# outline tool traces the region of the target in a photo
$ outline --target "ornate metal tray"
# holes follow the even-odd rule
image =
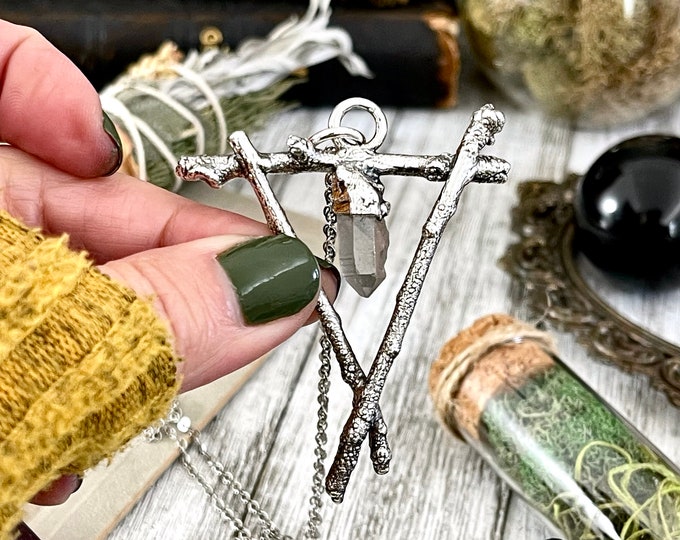
[[[513,210],[512,229],[519,237],[518,242],[510,246],[499,263],[518,282],[525,287],[529,312],[561,330],[569,332],[594,356],[616,365],[628,372],[647,375],[653,386],[664,392],[675,406],[680,406],[680,348],[661,337],[631,321],[614,309],[594,291],[581,274],[577,265],[573,246],[574,232],[572,201],[578,175],[571,175],[564,182],[530,181],[520,184],[518,189],[520,202]]]

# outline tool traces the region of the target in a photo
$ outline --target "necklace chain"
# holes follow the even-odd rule
[[[325,179],[325,186],[324,195],[325,205],[323,211],[325,222],[323,229],[325,240],[323,244],[324,257],[327,262],[333,263],[336,255],[335,248],[335,243],[337,235],[337,216],[333,209],[332,191],[332,187],[334,176],[333,174],[326,174]]]
[[[317,399],[319,406],[317,413],[317,432],[315,438],[316,447],[314,451],[316,458],[314,465],[314,473],[312,479],[312,494],[309,503],[308,519],[304,535],[304,539],[313,539],[320,538],[320,528],[322,521],[321,511],[323,503],[322,498],[324,491],[326,447],[327,441],[328,397],[330,386],[330,378],[332,345],[327,335],[323,331],[319,341],[321,349],[319,355],[320,365],[318,373],[319,377]],[[337,219],[332,207],[332,176],[326,174],[324,196],[326,204],[323,213],[326,222],[323,228],[325,239],[323,246],[324,257],[327,262],[332,263],[335,257],[336,223]]]
[[[199,431],[190,427],[190,419],[184,415],[179,403],[175,400],[167,417],[155,426],[145,430],[144,435],[148,441],[156,441],[166,438],[175,442],[180,452],[180,461],[187,474],[199,484],[211,500],[223,519],[233,527],[234,537],[238,539],[283,540],[292,540],[292,537],[282,535],[279,529],[273,523],[265,511],[261,509],[259,502],[251,496],[217,458],[210,453],[202,442]],[[255,525],[260,531],[256,537],[246,523],[251,516],[256,519]],[[211,478],[199,470],[200,465],[208,466]],[[230,506],[226,501],[230,498],[239,502]],[[241,517],[237,516],[236,504],[241,506]],[[199,457],[195,462],[194,457]]]
[[[183,412],[177,400],[175,400],[167,417],[156,425],[146,429],[143,436],[151,443],[166,438],[175,442],[180,452],[180,461],[186,473],[199,484],[210,499],[224,521],[232,525],[234,538],[240,540],[294,540],[291,536],[283,535],[259,503],[235,478],[216,457],[209,452],[201,440],[199,431],[190,427],[191,421]],[[319,355],[320,362],[317,400],[319,404],[316,428],[312,485],[308,511],[308,518],[302,538],[306,540],[321,538],[320,529],[323,519],[322,513],[324,488],[328,417],[328,397],[330,386],[330,378],[332,345],[323,331],[319,341],[321,349]],[[324,195],[326,204],[323,212],[326,223],[323,228],[325,239],[323,246],[324,258],[331,264],[335,257],[336,216],[332,208],[331,175],[327,175]],[[206,475],[199,470],[199,462],[208,467],[213,477],[211,482]],[[240,505],[242,518],[237,515],[235,505]],[[250,527],[245,524],[254,518],[256,523]],[[200,461],[194,461],[191,451],[197,455]],[[229,498],[239,502],[230,505]],[[258,532],[256,537],[251,527]]]

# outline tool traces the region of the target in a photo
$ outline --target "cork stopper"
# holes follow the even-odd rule
[[[479,319],[446,343],[432,366],[429,379],[430,393],[437,412],[445,425],[459,438],[463,432],[479,440],[479,421],[487,401],[500,392],[516,388],[535,375],[554,365],[555,346],[551,336],[506,314],[492,314]]]

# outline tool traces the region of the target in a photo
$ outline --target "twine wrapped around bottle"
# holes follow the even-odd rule
[[[680,539],[680,476],[675,467],[634,428],[624,420],[562,363],[550,335],[506,315],[490,315],[477,321],[446,344],[433,364],[430,376],[430,390],[436,410],[446,427],[476,449],[503,479],[565,534],[568,540],[605,539],[640,540]]]

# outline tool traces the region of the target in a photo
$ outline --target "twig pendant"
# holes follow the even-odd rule
[[[332,209],[338,219],[338,234],[346,236],[340,247],[340,266],[348,282],[363,296],[368,296],[384,278],[384,263],[388,242],[384,217],[389,213],[389,205],[383,198],[382,175],[416,176],[444,184],[423,227],[420,241],[396,299],[396,304],[385,334],[368,374],[364,373],[343,330],[340,318],[324,292],[320,292],[317,307],[321,326],[331,344],[344,380],[353,390],[353,409],[343,429],[338,450],[326,479],[326,490],[335,502],[342,502],[352,472],[356,466],[362,443],[368,436],[374,470],[379,474],[388,473],[391,454],[387,439],[387,428],[380,409],[379,401],[387,376],[400,349],[426,275],[444,229],[455,212],[463,189],[471,182],[501,183],[507,180],[510,165],[502,159],[479,154],[484,147],[491,144],[504,125],[504,116],[488,104],[474,113],[456,153],[430,156],[376,153],[387,135],[387,121],[380,108],[368,100],[354,97],[337,105],[329,118],[329,126],[308,138],[289,136],[287,152],[266,154],[258,152],[243,132],[234,132],[229,139],[234,155],[181,157],[176,173],[185,180],[202,180],[217,189],[233,178],[246,178],[253,187],[272,233],[296,236],[266,177],[270,173],[324,172],[331,186]],[[371,114],[375,123],[375,134],[368,141],[360,131],[340,125],[344,115],[352,109],[362,109]]]

